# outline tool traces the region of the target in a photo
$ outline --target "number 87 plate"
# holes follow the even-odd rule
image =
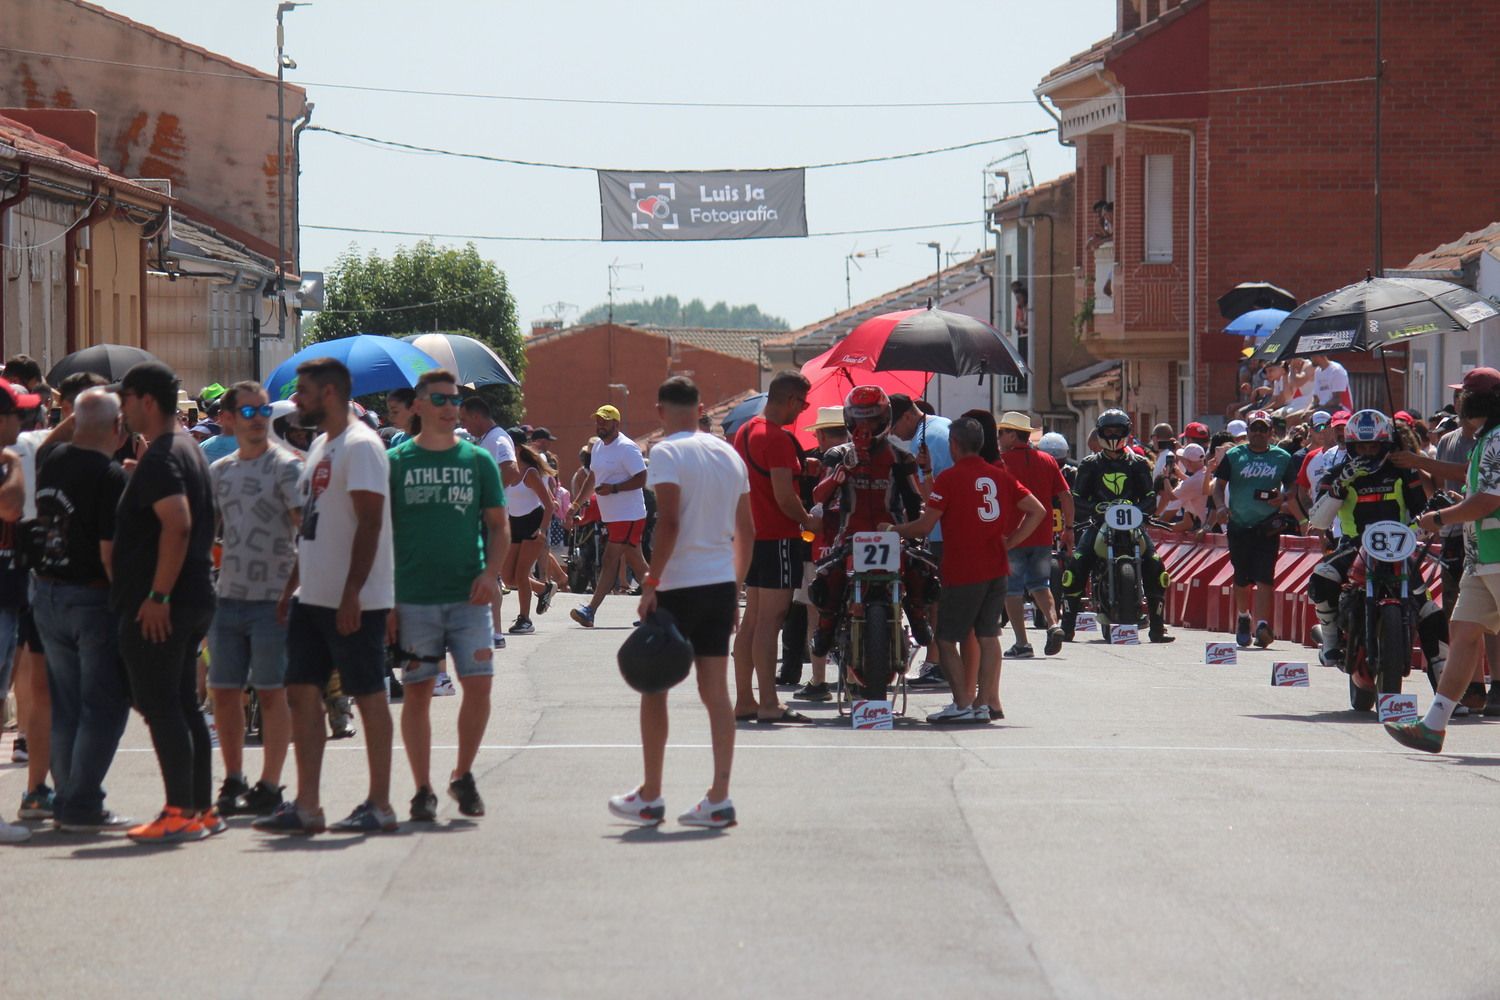
[[[898,572],[900,563],[900,536],[893,532],[857,532],[852,537],[852,567],[855,572],[873,572],[894,573]]]

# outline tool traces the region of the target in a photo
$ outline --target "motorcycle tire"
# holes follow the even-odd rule
[[[1351,673],[1348,679],[1350,705],[1353,710],[1359,712],[1370,712],[1375,708],[1377,697],[1376,692],[1364,690],[1357,685]]]
[[[1377,686],[1380,693],[1400,693],[1403,679],[1409,668],[1411,643],[1407,631],[1403,608],[1395,603],[1379,607],[1378,630],[1379,652],[1374,664],[1377,669]]]
[[[1141,605],[1139,584],[1137,578],[1136,568],[1132,563],[1122,562],[1116,566],[1115,597],[1115,605],[1111,610],[1110,617],[1114,623],[1126,625],[1139,623]]]
[[[862,639],[862,659],[860,670],[865,698],[872,700],[884,700],[893,674],[892,663],[891,606],[883,603],[873,603],[866,606]]]

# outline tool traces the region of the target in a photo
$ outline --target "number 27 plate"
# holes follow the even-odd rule
[[[879,572],[896,573],[899,568],[900,537],[894,532],[858,532],[853,535],[852,542],[853,571],[858,572]]]

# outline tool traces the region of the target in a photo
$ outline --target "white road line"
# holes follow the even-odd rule
[[[958,744],[924,745],[891,744],[763,744],[737,742],[734,750],[787,750],[857,752],[1023,752],[1230,754],[1387,755],[1411,756],[1419,752],[1397,747],[1388,749],[1366,748],[1250,747],[1124,745],[1030,745]],[[641,750],[641,745],[632,743],[575,743],[568,744],[481,745],[480,750],[493,752]],[[1500,753],[1475,752],[1440,754],[1430,756],[1500,759]],[[668,750],[711,750],[711,744],[687,744],[669,743]],[[364,744],[330,744],[325,748],[330,751],[364,751]],[[120,748],[119,753],[152,753],[152,747]],[[457,745],[432,745],[433,751],[457,751]],[[404,745],[396,744],[393,750],[404,750]]]

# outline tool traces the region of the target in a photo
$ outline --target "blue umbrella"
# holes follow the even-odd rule
[[[313,344],[298,352],[276,368],[266,383],[267,392],[273,400],[290,398],[296,387],[296,369],[303,361],[327,357],[341,361],[350,371],[353,383],[352,395],[357,396],[383,392],[398,388],[413,388],[422,372],[440,367],[433,358],[416,347],[401,340],[383,335],[360,334],[354,336]]]
[[[724,418],[721,424],[726,438],[733,439],[742,425],[763,412],[767,398],[767,394],[763,392],[751,396],[735,406]]]
[[[459,384],[471,387],[495,384],[520,385],[519,381],[492,348],[477,339],[459,334],[434,332],[407,336],[401,339],[413,345],[439,362],[440,366],[454,373]]]
[[[1224,332],[1244,336],[1265,337],[1271,334],[1290,313],[1286,310],[1271,308],[1261,308],[1244,313],[1233,320],[1224,328]]]

